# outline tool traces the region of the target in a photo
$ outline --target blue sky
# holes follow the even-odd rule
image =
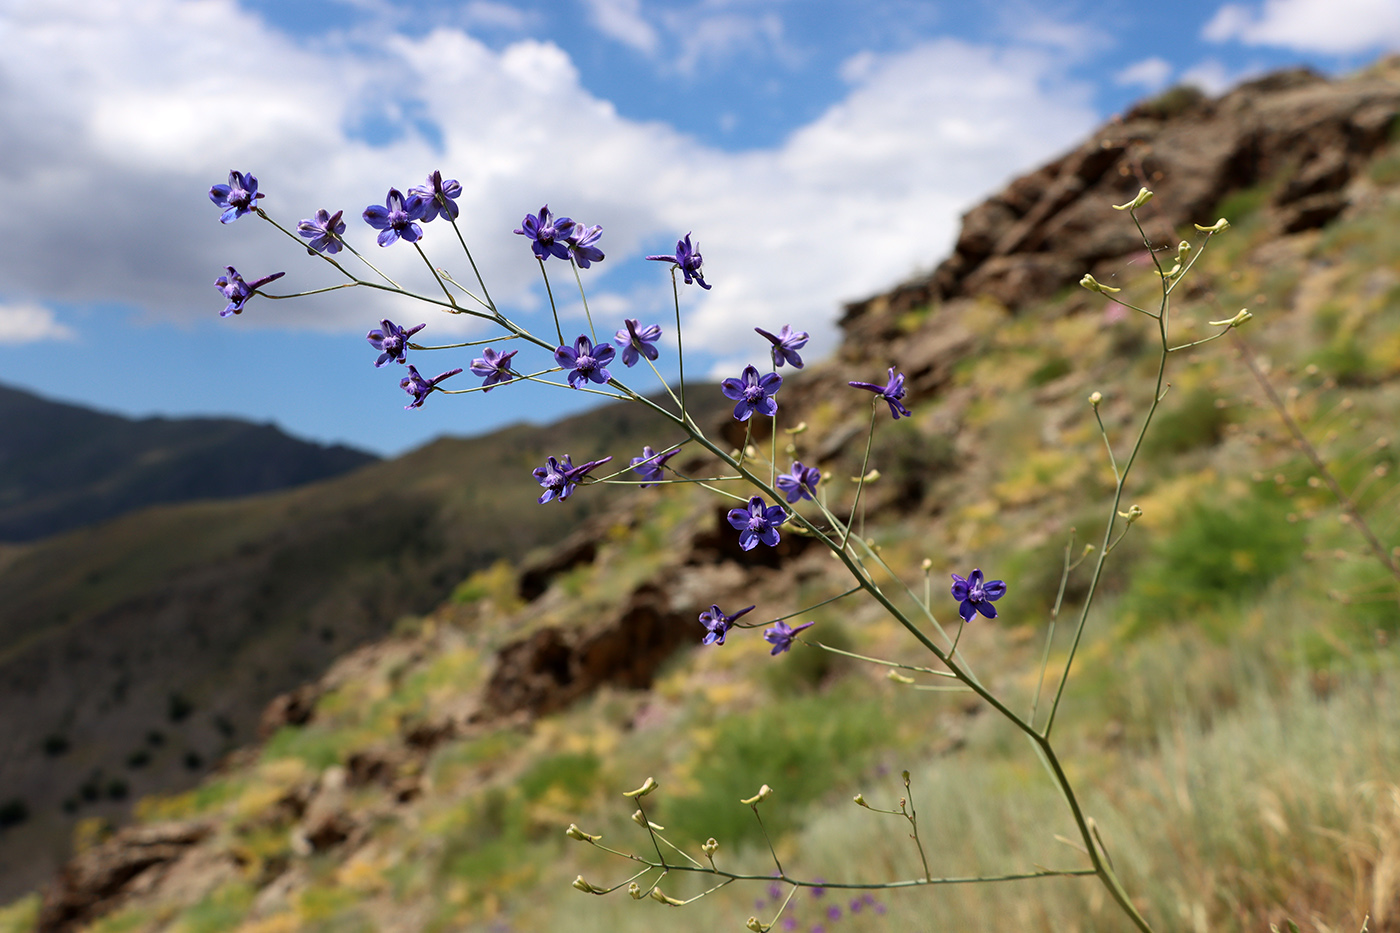
[[[462,226],[498,305],[540,334],[554,330],[538,269],[516,227],[542,204],[602,228],[607,259],[583,275],[600,338],[633,317],[674,330],[669,278],[662,264],[642,261],[693,230],[714,290],[682,289],[688,373],[729,374],[766,356],[752,326],[810,330],[809,358],[834,349],[840,306],[935,265],[951,246],[960,213],[1012,178],[1060,152],[1137,99],[1183,81],[1216,93],[1260,71],[1297,64],[1340,74],[1400,46],[1400,4],[1393,0],[1254,0],[1146,5],[1130,0],[978,4],[905,0],[297,0],[0,0],[0,194],[12,210],[0,233],[0,383],[129,415],[229,414],[278,424],[302,436],[396,454],[443,433],[474,434],[513,420],[546,421],[597,400],[580,392],[513,386],[487,395],[433,396],[421,410],[404,412],[398,365],[376,370],[364,333],[382,318],[429,325],[418,340],[443,343],[492,337],[479,323],[360,289],[300,301],[251,300],[244,315],[223,320],[213,280],[230,264],[249,277],[287,271],[270,291],[291,292],[334,283],[328,268],[254,216],[223,226],[205,193],[233,168],[258,175],[267,211],[288,227],[320,208],[345,210],[351,241],[383,271],[420,290],[434,287],[417,255],[403,242],[381,250],[358,215],[390,188],[420,184],[434,168],[463,183]],[[586,328],[569,268],[551,261],[552,283],[569,340]],[[452,232],[435,222],[421,244],[436,264],[467,275]],[[425,376],[469,363],[479,349],[410,354]],[[663,374],[675,376],[673,349],[662,356]],[[471,386],[469,372],[444,386]]]

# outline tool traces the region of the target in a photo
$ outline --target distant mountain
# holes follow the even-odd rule
[[[283,489],[342,474],[378,459],[369,453],[338,445],[326,446],[293,438],[273,426],[223,418],[132,419],[47,400],[14,388],[0,388],[0,516],[0,542],[30,541],[100,522],[147,506],[203,499],[226,499]]]

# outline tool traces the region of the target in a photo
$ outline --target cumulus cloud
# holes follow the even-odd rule
[[[49,340],[69,340],[76,336],[72,329],[59,322],[52,310],[34,303],[0,304],[0,345],[17,345]]]
[[[35,0],[0,11],[0,132],[8,151],[0,170],[0,197],[10,204],[43,203],[45,216],[64,219],[0,235],[0,283],[51,302],[119,302],[169,317],[214,316],[221,302],[211,283],[231,262],[249,279],[286,268],[285,291],[330,284],[336,276],[251,215],[225,227],[203,193],[233,168],[256,173],[268,197],[259,203],[288,227],[320,208],[345,210],[355,238],[387,274],[422,280],[422,260],[402,244],[379,251],[358,218],[365,205],[383,202],[387,188],[419,184],[436,167],[461,181],[463,224],[496,301],[524,313],[542,306],[538,267],[513,229],[543,202],[586,223],[603,223],[609,260],[590,271],[590,289],[609,307],[669,307],[669,285],[638,285],[613,270],[645,251],[668,250],[677,236],[694,230],[715,290],[685,297],[695,328],[686,343],[718,350],[756,319],[813,330],[815,350],[831,344],[838,301],[868,294],[938,259],[950,247],[959,212],[1018,171],[1072,143],[1096,122],[1089,88],[1065,78],[1054,51],[938,40],[896,54],[859,56],[844,65],[847,95],[777,146],[737,153],[708,148],[664,123],[631,121],[584,88],[570,56],[552,43],[522,39],[496,51],[457,27],[355,40],[296,43],[228,0]],[[274,304],[257,298],[237,326],[322,327],[359,331],[391,310],[379,297],[340,292],[324,298]],[[451,265],[451,235],[437,222],[423,242],[435,262]]]
[[[1165,86],[1172,75],[1173,69],[1172,65],[1160,57],[1151,57],[1134,63],[1119,71],[1113,75],[1115,83],[1121,86],[1138,86],[1149,92],[1157,91]]]
[[[1214,42],[1237,41],[1248,45],[1281,47],[1300,51],[1339,54],[1350,54],[1400,48],[1400,5],[1393,0],[1266,0],[1261,5],[1228,3],[1221,7],[1203,29],[1203,37]]]

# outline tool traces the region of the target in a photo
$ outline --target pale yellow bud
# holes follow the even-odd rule
[[[753,805],[767,800],[772,795],[772,788],[765,783],[754,797],[741,800],[741,803],[748,805]]]
[[[1197,224],[1193,224],[1196,230],[1205,233],[1214,234],[1222,232],[1232,225],[1223,217],[1216,221],[1214,225],[1206,226]]]
[[[633,798],[646,796],[659,787],[658,783],[652,777],[648,777],[642,786],[632,791],[623,793],[625,797]]]
[[[1241,309],[1234,317],[1224,320],[1207,322],[1212,326],[1235,328],[1252,319],[1253,315],[1246,309]]]
[[[893,682],[903,684],[915,684],[915,679],[901,674],[896,670],[892,669],[887,672],[887,679]]]
[[[1111,287],[1098,282],[1093,275],[1086,273],[1079,282],[1080,286],[1092,291],[1104,294],[1108,294],[1120,292],[1122,288]]]
[[[854,797],[853,800],[856,805],[867,808],[870,807],[861,793],[857,793]]]
[[[1144,186],[1132,200],[1122,205],[1113,205],[1113,209],[1121,211],[1124,210],[1134,210],[1142,206],[1152,199],[1154,193]]]
[[[596,888],[584,879],[580,874],[572,883],[573,887],[585,893],[596,894],[600,894],[604,892]]]
[[[575,840],[582,841],[594,842],[601,839],[601,835],[594,835],[586,833],[579,829],[576,825],[571,823],[566,831],[566,835]]]
[[[1102,393],[1098,391],[1094,391],[1088,398],[1089,402],[1093,407],[1097,408],[1103,399]]]

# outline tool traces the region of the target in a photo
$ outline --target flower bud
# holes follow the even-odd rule
[[[1119,517],[1123,518],[1130,524],[1142,517],[1143,511],[1141,507],[1135,504],[1129,508],[1126,512],[1118,512]]]
[[[770,925],[760,922],[756,917],[750,916],[746,922],[746,928],[754,933],[765,933],[772,928]]]
[[[683,906],[683,902],[664,894],[659,887],[651,889],[650,895],[653,899],[671,906]]]
[[[628,893],[631,898],[635,900],[640,900],[644,896],[640,887],[636,882],[629,883]]]
[[[1158,271],[1159,275],[1164,278],[1172,278],[1178,275],[1182,270],[1181,262],[1176,262],[1171,268],[1164,271]]]
[[[1136,196],[1130,201],[1122,205],[1113,205],[1113,209],[1121,211],[1124,210],[1134,210],[1142,206],[1152,199],[1154,193],[1145,187],[1142,187]]]
[[[921,568],[924,573],[928,573],[934,564],[930,558],[925,558],[921,563]]]
[[[1184,240],[1179,243],[1177,250],[1177,261],[1179,262],[1183,260],[1193,247],[1192,244]]]
[[[664,827],[647,820],[642,810],[638,809],[632,816],[632,820],[640,826],[656,831],[664,831]]]
[[[1121,288],[1111,287],[1098,282],[1093,275],[1086,273],[1081,279],[1079,284],[1086,289],[1092,291],[1103,294],[1108,294],[1120,292]]]
[[[1213,321],[1207,322],[1212,326],[1235,328],[1252,319],[1253,315],[1246,309],[1241,309],[1235,316],[1230,319],[1218,321]]]
[[[584,879],[581,874],[571,883],[573,887],[585,893],[596,894],[606,893],[600,889],[596,888]]]
[[[712,857],[717,850],[719,845],[717,841],[711,836],[701,847],[704,854],[708,857]]]
[[[857,793],[853,798],[853,802],[857,805],[862,807],[869,808],[868,804],[861,793]]]
[[[653,777],[648,777],[642,786],[632,791],[624,793],[624,797],[635,798],[646,796],[659,787],[659,784],[655,781]]]
[[[808,425],[804,420],[797,425],[791,428],[786,429],[785,433],[791,435],[795,435],[806,432],[808,429]]]
[[[1196,230],[1206,233],[1213,234],[1222,232],[1232,225],[1223,217],[1216,221],[1214,225],[1206,226],[1197,224],[1193,224]]]
[[[1088,398],[1091,405],[1096,409],[1103,399],[1102,393],[1098,391],[1094,391]]]
[[[571,823],[566,831],[566,835],[575,840],[582,841],[594,842],[601,839],[601,835],[594,835],[583,832],[576,825]]]
[[[914,684],[915,680],[913,678],[900,674],[897,670],[891,669],[887,673],[887,679],[893,682],[903,684]]]
[[[754,805],[767,800],[772,793],[770,785],[764,784],[755,796],[746,799],[742,799],[741,803],[748,805]]]

